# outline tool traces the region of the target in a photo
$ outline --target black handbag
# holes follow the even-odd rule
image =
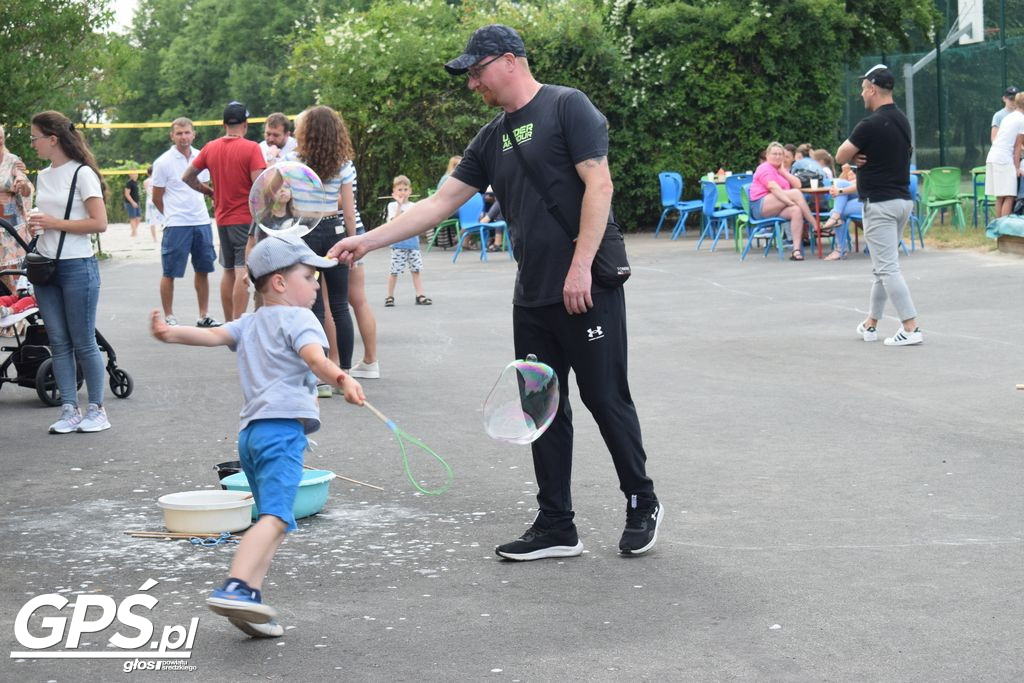
[[[817,180],[819,186],[824,186],[825,177],[824,173],[811,169],[800,169],[792,174],[801,181],[801,189],[812,188],[812,180]]]
[[[612,289],[622,286],[631,275],[631,268],[628,261],[622,232],[610,210],[604,235],[592,262],[591,273],[593,281],[605,289]],[[519,162],[524,169],[527,178],[544,201],[546,207],[569,237],[574,243],[578,236],[578,229],[574,232],[556,202],[553,201],[541,182],[537,180],[522,154],[506,115],[503,119],[504,128]]]
[[[66,236],[66,232],[62,230],[55,258],[46,257],[37,251],[38,234],[30,243],[28,252],[24,260],[26,276],[30,283],[35,286],[46,285],[50,283],[57,271],[57,266]],[[73,176],[65,212],[64,221],[69,219],[75,191],[78,174],[83,165],[79,165],[76,169]]]

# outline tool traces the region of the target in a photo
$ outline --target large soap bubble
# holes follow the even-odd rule
[[[558,379],[551,367],[538,361],[535,356],[530,355],[524,360],[515,360],[506,366],[485,401],[483,412],[484,427],[488,435],[495,439],[518,444],[528,444],[539,438],[551,424],[558,409],[559,401],[559,388]]]
[[[298,161],[281,161],[266,169],[254,182],[249,195],[249,208],[256,224],[267,234],[304,236],[313,230],[325,215],[337,213],[337,206],[329,206],[322,181],[312,169]]]

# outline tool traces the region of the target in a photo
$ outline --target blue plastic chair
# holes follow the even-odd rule
[[[704,179],[701,183],[703,199],[703,211],[705,220],[704,227],[696,245],[696,250],[700,249],[702,242],[714,232],[714,237],[711,252],[715,249],[723,232],[728,239],[729,221],[742,214],[743,210],[732,208],[716,209],[715,206],[718,200],[718,189],[716,183]]]
[[[747,217],[746,225],[747,237],[746,244],[741,254],[741,263],[746,257],[755,239],[766,239],[766,244],[763,256],[766,256],[771,247],[773,240],[777,247],[780,260],[783,259],[782,242],[783,242],[782,225],[786,222],[784,218],[778,216],[758,219],[753,217],[750,208],[749,192],[750,182],[740,185],[741,201]]]
[[[674,210],[679,213],[678,219],[672,230],[672,239],[676,239],[680,233],[685,234],[685,220],[691,212],[701,210],[702,203],[697,200],[682,201],[683,181],[682,177],[679,173],[671,172],[660,172],[659,178],[661,197],[661,204],[664,209],[654,234],[655,239],[657,237],[668,213]]]
[[[910,221],[911,251],[916,250],[914,235],[916,230],[918,240],[922,249],[924,244],[920,220],[917,214],[918,198],[918,186],[919,180],[917,175],[911,175],[910,180],[909,188],[913,204]],[[904,244],[904,250],[906,253],[906,248]]]
[[[725,178],[726,193],[729,203],[729,208],[732,208],[743,211],[744,207],[742,199],[742,186],[751,184],[753,178],[752,174],[734,174]]]
[[[854,222],[858,223],[863,227],[863,218],[862,211],[848,215],[846,219],[842,222],[840,228],[835,231],[833,237],[833,249],[838,243],[841,257],[845,257],[847,251],[850,247],[850,231]],[[854,246],[854,252],[859,251],[859,238],[855,228],[853,232]]]
[[[740,249],[739,244],[744,225],[748,219],[748,213],[744,208],[742,200],[742,186],[751,183],[753,178],[752,174],[734,174],[725,178],[725,188],[728,205],[724,207],[720,206],[719,208],[733,208],[741,211],[741,214],[736,218],[734,234],[734,250],[739,253]]]
[[[454,264],[461,252],[467,237],[475,235],[479,237],[481,248],[480,260],[484,261],[488,260],[486,247],[489,230],[503,230],[503,244],[510,245],[509,233],[506,221],[495,221],[488,223],[481,223],[479,217],[483,213],[485,201],[482,194],[476,192],[470,199],[459,208],[458,213],[460,229],[457,246],[452,260]],[[510,259],[514,259],[511,248],[508,251]]]

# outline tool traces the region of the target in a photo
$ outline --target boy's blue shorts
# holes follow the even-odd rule
[[[293,419],[263,419],[251,421],[239,435],[239,452],[242,468],[247,478],[261,516],[269,514],[279,518],[286,523],[288,533],[297,528],[293,512],[293,506],[303,474],[303,456],[307,441],[302,423]]]

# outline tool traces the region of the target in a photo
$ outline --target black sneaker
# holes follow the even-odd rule
[[[496,547],[495,551],[498,556],[506,559],[518,561],[527,561],[547,558],[568,557],[574,557],[582,554],[583,548],[574,525],[565,530],[538,526],[535,523],[517,540]]]
[[[212,328],[219,327],[223,324],[208,315],[197,320],[196,326],[202,328]]]
[[[638,501],[634,495],[627,506],[626,525],[619,543],[620,553],[627,555],[638,555],[649,551],[656,543],[658,530],[663,517],[663,508],[658,501],[637,506]]]

